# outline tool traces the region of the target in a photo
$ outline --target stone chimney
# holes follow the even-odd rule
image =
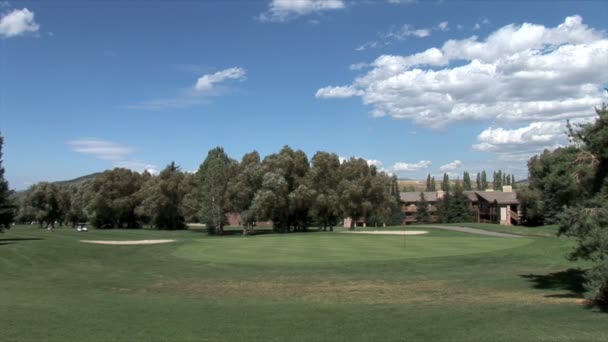
[[[436,196],[437,194],[437,199],[442,199],[444,196],[444,191],[442,190],[438,190]]]
[[[502,186],[502,192],[512,192],[513,190],[512,191],[512,186],[508,185],[504,185],[506,186]]]

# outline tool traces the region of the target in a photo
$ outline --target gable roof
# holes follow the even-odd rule
[[[400,192],[400,200],[403,202],[408,203],[412,203],[420,201],[420,194],[421,192]],[[424,193],[425,200],[428,202],[436,202],[437,200],[437,193],[435,192],[422,192],[423,193]]]
[[[481,198],[489,202],[493,202],[495,201],[499,204],[518,204],[519,202],[517,196],[515,192],[501,192],[497,191],[493,192],[479,191],[474,192]]]

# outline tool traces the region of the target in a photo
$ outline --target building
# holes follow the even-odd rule
[[[520,219],[520,207],[516,192],[513,191],[511,186],[504,186],[502,191],[495,191],[491,190],[481,191],[464,191],[470,202],[470,206],[474,213],[476,223],[495,223],[503,225],[507,225],[518,224]],[[403,224],[411,224],[417,222],[418,203],[420,202],[420,196],[421,192],[401,192],[400,197],[402,205],[403,217]],[[437,221],[436,210],[437,201],[443,197],[443,191],[435,192],[423,192],[427,205],[427,209],[431,216],[431,222]]]

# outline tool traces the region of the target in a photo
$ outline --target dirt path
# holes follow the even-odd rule
[[[432,225],[423,225],[422,228],[427,227],[432,228],[449,230],[462,232],[466,233],[483,235],[497,237],[520,238],[525,236],[504,233],[494,232],[478,229],[466,227],[454,226]]]

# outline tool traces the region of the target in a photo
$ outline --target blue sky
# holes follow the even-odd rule
[[[602,89],[608,79],[607,5],[602,1],[492,2],[421,1],[271,0],[263,1],[144,2],[0,1],[0,131],[5,137],[4,164],[11,187],[21,190],[38,181],[67,179],[117,166],[159,170],[174,159],[185,170],[196,170],[211,147],[223,146],[234,159],[254,149],[266,156],[287,144],[312,156],[318,150],[334,152],[342,157],[359,156],[403,178],[423,178],[428,174],[474,172],[501,168],[525,179],[527,159],[536,152],[568,143],[564,131],[565,120],[584,121],[593,116],[593,107],[608,99]]]

